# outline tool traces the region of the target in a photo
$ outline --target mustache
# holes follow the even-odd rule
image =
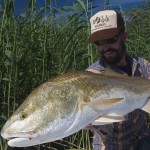
[[[101,54],[104,54],[108,52],[111,52],[118,51],[114,48],[110,48],[106,50],[101,50]]]

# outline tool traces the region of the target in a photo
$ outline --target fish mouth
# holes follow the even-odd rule
[[[33,138],[25,137],[12,137],[5,139],[9,141],[11,140],[24,138],[25,139],[31,139]]]
[[[39,138],[35,138],[25,137],[12,137],[14,138],[9,138],[8,145],[11,147],[27,147],[37,145],[43,141]]]
[[[12,137],[12,138],[7,139],[8,140],[8,144],[10,147],[22,147],[23,145],[22,145],[23,143],[26,143],[32,141],[30,139],[26,137]],[[22,144],[21,144],[22,143]]]
[[[23,136],[22,132],[20,135],[11,135],[11,136],[7,134],[2,134],[1,136],[8,141],[8,143],[11,141],[15,141],[20,139],[25,140],[31,141],[33,139],[38,135],[34,134],[24,134]]]
[[[11,135],[11,136],[7,134],[3,134],[2,137],[8,141],[8,145],[11,147],[21,147],[26,146],[24,147],[31,146],[34,144],[31,144],[36,142],[37,144],[36,140],[37,142],[37,134],[32,134],[34,133],[30,134],[26,133],[26,134],[21,133],[18,135]]]
[[[17,138],[19,137],[11,137],[6,139],[9,141]]]

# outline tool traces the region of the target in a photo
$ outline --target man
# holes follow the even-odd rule
[[[88,68],[87,67],[86,71],[98,72],[108,67],[112,69],[117,72],[125,74],[129,76],[141,76],[150,79],[150,63],[147,61],[139,57],[133,57],[129,56],[126,52],[125,42],[127,38],[127,33],[125,30],[124,22],[122,16],[118,13],[112,10],[104,10],[106,11],[101,11],[97,13],[90,19],[91,25],[91,35],[88,40],[89,43],[94,43],[97,47],[101,55],[101,59],[97,61]],[[94,126],[90,126],[91,130],[94,134],[93,142],[94,150],[150,150],[150,130],[146,124],[146,119],[148,114],[141,110],[137,109],[130,113],[125,116],[126,121],[121,122],[117,122],[110,125]]]

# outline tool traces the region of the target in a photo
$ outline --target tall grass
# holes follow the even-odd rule
[[[150,1],[148,1],[140,8],[136,9],[132,9],[126,13],[128,19],[127,28],[129,32],[129,38],[127,42],[127,48],[130,54],[134,55],[135,56],[139,56],[143,57],[148,60],[150,61],[150,39],[149,35],[150,31]]]
[[[0,127],[1,129],[4,123],[31,91],[31,90],[51,77],[70,71],[79,70],[83,70],[92,63],[99,57],[96,49],[93,45],[86,43],[90,32],[89,18],[92,14],[92,1],[87,1],[79,0],[71,6],[66,6],[61,9],[54,6],[52,1],[45,0],[44,6],[39,10],[36,9],[36,0],[32,0],[30,1],[22,14],[16,14],[14,6],[15,1],[10,1],[4,0],[4,6],[1,6],[0,15],[0,91],[0,104],[1,108],[0,117]],[[149,29],[150,25],[150,5],[149,4],[140,9],[132,10],[124,13],[127,23],[127,29],[129,32],[129,39],[127,43],[128,52],[134,55],[139,55],[150,61],[150,37],[149,39],[150,31]],[[89,132],[85,130],[83,130],[63,140],[34,147],[34,149],[75,149],[81,149],[88,150],[92,149],[91,136]],[[0,149],[3,150],[10,149],[5,141],[1,137],[0,142]]]

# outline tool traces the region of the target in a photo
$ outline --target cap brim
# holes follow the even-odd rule
[[[116,29],[109,29],[98,31],[94,33],[89,37],[88,42],[89,43],[93,43],[95,41],[109,39],[113,37],[118,34],[120,29],[116,28],[118,29],[114,28]]]

